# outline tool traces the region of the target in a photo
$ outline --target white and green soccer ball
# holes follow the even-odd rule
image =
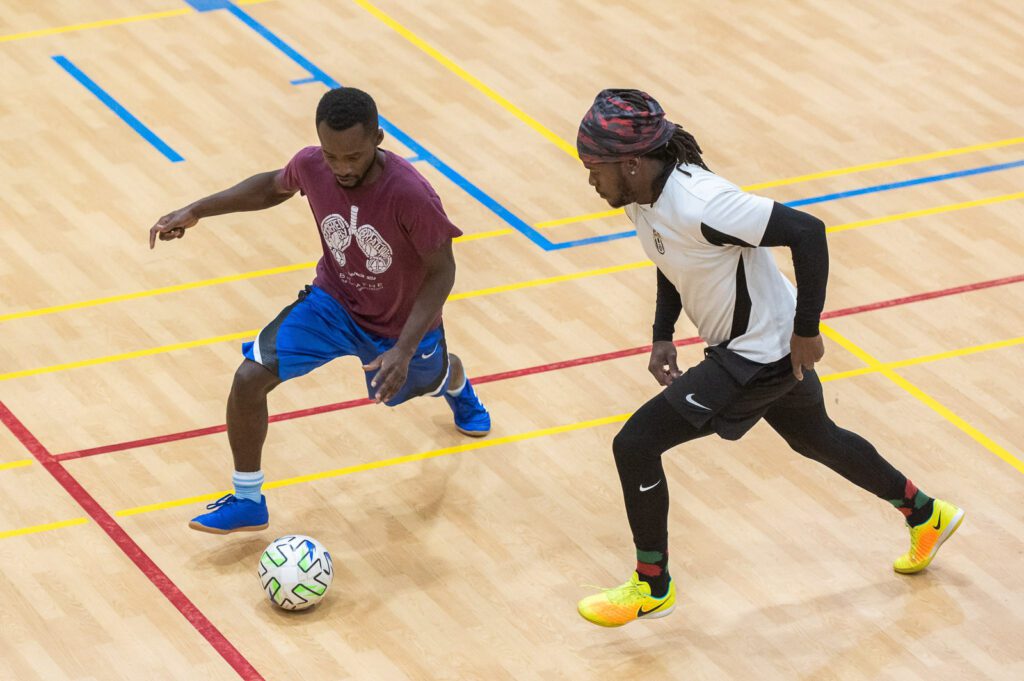
[[[289,535],[273,540],[261,555],[258,570],[259,581],[273,604],[287,610],[303,610],[316,604],[324,597],[332,581],[333,571],[331,556],[317,540],[301,535]]]

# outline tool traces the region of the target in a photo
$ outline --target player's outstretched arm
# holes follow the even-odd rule
[[[182,238],[187,230],[196,225],[201,218],[236,212],[261,210],[280,204],[295,194],[297,190],[288,188],[283,184],[283,170],[276,170],[255,175],[230,188],[204,198],[161,217],[151,228],[149,234],[150,249],[154,248],[157,240],[166,241]]]

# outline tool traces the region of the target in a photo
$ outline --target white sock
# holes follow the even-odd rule
[[[447,392],[448,395],[452,397],[458,397],[464,389],[468,382],[468,377],[464,377],[464,381],[458,388],[454,389],[449,389]]]
[[[250,472],[244,472],[234,471],[232,478],[236,498],[241,499],[246,499],[260,504],[262,497],[261,490],[265,477],[262,471]]]

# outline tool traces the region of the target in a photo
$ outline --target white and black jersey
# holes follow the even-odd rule
[[[750,193],[699,166],[687,164],[670,169],[661,193],[651,205],[631,204],[624,209],[636,227],[643,249],[659,269],[659,288],[654,340],[669,340],[681,305],[707,345],[722,346],[753,362],[768,364],[788,356],[792,332],[805,336],[818,335],[818,321],[823,306],[828,263],[823,223],[811,216]],[[800,294],[780,272],[767,246],[784,245],[792,249]]]

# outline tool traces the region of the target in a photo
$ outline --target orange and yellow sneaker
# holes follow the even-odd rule
[[[934,498],[932,516],[926,523],[910,528],[911,545],[909,551],[894,562],[894,571],[904,574],[912,574],[924,570],[931,562],[942,544],[959,528],[964,516],[964,511],[950,503]]]
[[[634,572],[630,581],[621,585],[584,598],[578,604],[578,612],[582,617],[595,624],[607,627],[618,627],[640,618],[654,619],[666,616],[674,609],[676,598],[675,584],[670,580],[668,592],[660,599],[651,597],[650,585],[640,579],[638,573]]]

